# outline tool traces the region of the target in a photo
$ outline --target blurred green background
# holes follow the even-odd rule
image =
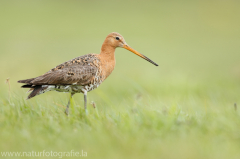
[[[0,121],[2,129],[0,148],[5,151],[11,151],[54,150],[59,151],[64,149],[68,151],[79,148],[88,151],[88,156],[98,158],[153,158],[157,156],[165,158],[230,158],[238,158],[240,149],[239,116],[232,114],[234,102],[240,105],[240,2],[236,0],[211,0],[193,1],[187,0],[179,1],[173,0],[125,1],[69,0],[33,1],[1,0],[0,11],[0,86],[1,114]],[[63,93],[49,92],[28,101],[23,101],[27,97],[26,90],[20,88],[16,80],[31,78],[43,74],[57,65],[78,56],[90,53],[98,53],[105,38],[110,32],[117,32],[124,36],[125,40],[131,47],[140,52],[159,64],[158,68],[124,49],[116,49],[116,67],[112,74],[99,88],[88,94],[90,116],[94,116],[90,102],[94,101],[97,105],[100,118],[99,120],[88,117],[89,121],[79,118],[78,110],[75,111],[76,117],[69,120],[64,116],[63,112],[69,96]],[[190,115],[197,124],[182,127],[178,127],[179,120],[185,123]],[[83,102],[83,95],[75,95],[76,108],[81,110]],[[10,78],[11,88],[9,101],[8,86],[5,82],[6,78]],[[154,120],[161,122],[162,126],[151,125]],[[139,117],[128,115],[137,110]],[[140,119],[144,124],[138,127]],[[118,117],[122,117],[122,123]],[[217,134],[223,134],[220,138]]]

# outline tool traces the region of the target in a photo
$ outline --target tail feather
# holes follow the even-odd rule
[[[33,91],[34,89],[35,88],[31,88],[26,92],[28,93]]]
[[[28,87],[30,86],[22,87],[25,88],[29,88],[31,89],[27,92],[31,92],[27,98],[28,99],[35,97],[37,95],[39,95],[48,91],[50,91],[50,89],[46,89],[50,86],[35,85],[37,86]]]
[[[28,92],[31,92],[27,98],[28,99],[35,97],[35,96],[46,92],[46,91],[50,91],[50,89],[46,89],[50,86],[43,85],[45,86],[41,85],[33,85],[31,82],[36,78],[30,78],[32,79],[20,80],[19,79],[18,83],[25,83],[25,85],[20,86],[23,88],[30,88]]]
[[[29,85],[31,81],[35,79],[36,78],[30,78],[32,79],[19,80],[18,83],[29,83]]]
[[[37,85],[36,87],[35,85],[33,90],[29,95],[27,99],[29,99],[36,96],[36,95],[40,94],[41,90],[42,90],[42,86],[41,85]]]
[[[26,85],[21,86],[21,88],[33,88],[35,86],[31,85],[28,84]]]

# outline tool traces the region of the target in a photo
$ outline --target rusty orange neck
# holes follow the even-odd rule
[[[101,49],[100,56],[105,56],[103,57],[107,59],[105,60],[115,60],[115,54],[114,56],[115,48],[116,47],[111,46],[105,42],[104,42]]]
[[[99,55],[101,60],[101,65],[104,77],[106,78],[110,75],[113,70],[115,66],[115,47],[108,45],[105,41],[102,46],[101,51]]]

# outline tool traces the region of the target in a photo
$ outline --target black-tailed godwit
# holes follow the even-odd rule
[[[57,66],[46,73],[38,77],[24,80],[19,80],[18,83],[26,83],[21,88],[29,88],[31,92],[27,99],[29,99],[36,96],[49,91],[70,92],[70,98],[65,111],[68,116],[69,113],[69,106],[72,100],[72,96],[76,93],[84,93],[84,108],[87,113],[87,92],[95,89],[110,75],[113,70],[115,66],[115,49],[118,47],[124,48],[130,51],[153,64],[158,67],[158,65],[147,57],[138,52],[130,47],[125,41],[123,37],[119,33],[113,32],[108,35],[105,40],[101,48],[100,54],[89,54],[78,57],[71,60],[63,63]]]

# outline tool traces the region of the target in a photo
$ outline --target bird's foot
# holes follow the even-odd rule
[[[69,110],[70,109],[66,108],[65,113],[68,117],[69,114]]]

